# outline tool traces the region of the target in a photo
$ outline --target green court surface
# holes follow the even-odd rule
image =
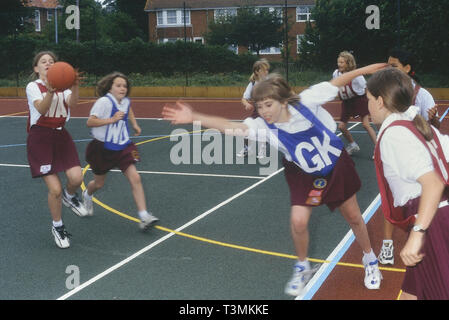
[[[193,300],[293,300],[282,291],[291,274],[295,254],[290,234],[289,217],[289,194],[282,170],[270,176],[260,175],[261,164],[210,164],[173,164],[169,155],[178,142],[167,137],[180,127],[192,132],[192,126],[171,126],[168,122],[151,119],[138,119],[143,136],[133,139],[138,145],[142,160],[136,167],[140,171],[150,210],[161,220],[158,226],[144,233],[140,231],[135,220],[137,215],[129,184],[121,172],[109,172],[104,188],[94,195],[103,205],[94,204],[94,216],[81,218],[75,215],[67,208],[63,206],[63,220],[71,236],[71,248],[62,250],[56,247],[50,230],[51,220],[47,204],[47,189],[42,179],[31,179],[26,153],[26,117],[2,117],[0,121],[0,172],[2,179],[0,186],[1,219],[0,224],[0,299],[80,299]],[[311,236],[309,257],[324,261],[349,231],[349,227],[337,210],[331,213],[326,206],[315,208],[309,226]],[[365,211],[378,193],[372,157],[374,147],[359,123],[352,131],[362,150],[353,157],[362,182],[362,190],[357,194],[361,210]],[[85,118],[72,118],[66,126],[76,143],[82,167],[86,166],[84,152],[90,138]],[[83,178],[86,184],[93,176],[88,170]],[[202,151],[211,142],[203,141]],[[195,135],[187,135],[192,143]],[[275,169],[282,169],[279,162]]]

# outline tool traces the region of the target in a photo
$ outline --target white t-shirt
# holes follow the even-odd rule
[[[416,96],[415,103],[416,106],[419,107],[419,114],[425,118],[428,122],[428,115],[427,111],[433,107],[435,106],[435,102],[430,92],[425,89],[421,87],[418,92]],[[413,88],[415,88],[416,84],[412,79]]]
[[[395,207],[402,206],[408,201],[421,195],[422,189],[421,185],[417,180],[420,176],[433,170],[433,165],[431,157],[427,149],[411,131],[404,127],[396,126],[388,129],[384,134],[380,142],[381,159],[383,164],[384,174],[393,195]],[[413,120],[418,111],[418,107],[411,106],[405,113],[394,113],[388,116],[382,124],[378,136],[394,121],[399,120]],[[438,138],[441,144],[446,160],[449,160],[449,136],[441,134],[438,130],[436,130]]]
[[[303,91],[299,94],[301,103],[310,109],[315,116],[332,132],[336,132],[337,125],[332,116],[321,105],[335,98],[338,92],[338,88],[328,82],[322,82],[311,87]],[[288,161],[292,161],[291,157],[285,146],[280,142],[276,136],[267,125],[263,118],[259,117],[255,119],[248,117],[242,122],[249,127],[249,131],[248,138],[252,140],[267,141],[285,155],[285,157]],[[292,106],[288,104],[288,110],[291,116],[288,122],[274,123],[276,127],[290,133],[294,133],[307,130],[312,126],[311,122],[307,119]]]
[[[246,88],[244,92],[243,97],[246,100],[250,100],[251,98],[251,94],[252,90],[257,83],[257,81],[255,82],[250,82]]]
[[[35,101],[39,100],[43,100],[47,92],[43,93],[41,92],[37,83],[39,83],[45,86],[44,82],[40,79],[29,83],[26,87],[26,92],[29,110],[30,112],[30,127],[37,123],[38,119],[42,116],[40,112],[36,109],[34,105]],[[65,107],[63,105],[63,99],[67,104],[72,91],[68,89],[62,92],[58,92],[53,95],[53,99],[50,107],[45,116],[52,117],[66,117],[66,123],[70,117],[70,110],[66,111]]]
[[[344,86],[339,88],[339,91],[341,99],[346,100],[352,98],[356,96],[361,96],[365,94],[366,85],[366,81],[364,77],[361,75],[354,78],[351,82],[351,88],[348,84]],[[333,79],[338,77],[342,75],[342,74],[337,68],[333,73],[332,77]],[[352,91],[351,89],[352,86]]]
[[[96,117],[100,119],[106,119],[111,118],[111,114],[113,105],[109,99],[105,96],[98,99],[94,104],[89,114]],[[97,127],[91,127],[91,135],[96,139],[103,142],[105,141],[105,138],[107,129],[107,125]],[[120,103],[118,102],[112,94],[108,93],[107,95],[114,100],[115,103],[118,110],[126,113],[128,112],[128,108],[130,104],[130,100],[126,97],[122,99]]]

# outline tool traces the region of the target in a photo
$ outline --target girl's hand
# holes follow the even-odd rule
[[[163,119],[166,120],[171,121],[172,124],[176,124],[193,123],[193,111],[191,107],[187,104],[180,101],[177,101],[175,105],[166,104],[163,108],[162,113]]]
[[[248,103],[246,103],[245,106],[245,110],[248,111],[252,111],[254,110],[254,106],[252,104]]]
[[[123,119],[125,114],[125,113],[121,111],[117,111],[111,119],[112,119],[112,123],[114,123],[118,121]]]
[[[435,105],[435,106],[427,110],[428,118],[430,122],[436,115],[438,110],[437,108],[437,105]]]
[[[140,135],[142,130],[141,129],[139,125],[138,124],[134,124],[136,125],[133,125],[133,128],[135,132],[134,131],[134,136],[136,136]]]
[[[406,266],[414,266],[418,263],[424,258],[425,254],[422,253],[421,250],[424,244],[424,239],[425,235],[421,233],[417,232],[411,231],[408,239],[404,247],[401,251],[400,255],[402,260]]]
[[[53,88],[48,81],[49,80],[45,80],[44,83],[47,89],[48,93],[52,94],[56,92],[56,89]]]

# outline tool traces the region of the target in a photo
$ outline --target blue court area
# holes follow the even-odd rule
[[[172,126],[167,122],[154,119],[138,119],[143,135],[133,140],[138,143],[142,161],[136,166],[141,175],[149,208],[161,221],[158,225],[144,233],[140,231],[136,222],[137,213],[128,182],[120,172],[109,172],[104,188],[95,194],[97,201],[93,217],[79,217],[63,206],[63,220],[72,237],[70,249],[60,249],[56,247],[50,230],[51,220],[47,204],[47,189],[42,179],[32,179],[26,156],[26,117],[2,117],[0,121],[0,172],[2,179],[0,186],[1,208],[0,231],[0,299],[51,299],[214,300],[293,300],[284,294],[284,286],[291,275],[295,254],[290,234],[289,213],[290,209],[288,189],[279,159],[274,172],[269,176],[259,174],[262,166],[256,158],[255,164],[235,164],[237,148],[234,144],[233,164],[173,164],[170,154],[180,141],[171,141],[169,137],[175,129],[193,130],[193,126]],[[315,209],[309,225],[311,238],[309,256],[319,262],[327,259],[349,231],[349,227],[337,210],[332,213],[324,206]],[[370,206],[378,192],[372,157],[374,147],[360,124],[351,129],[362,150],[353,157],[363,184],[358,196],[362,213]],[[67,127],[76,143],[82,167],[86,167],[84,152],[90,138],[85,118],[72,118]],[[188,134],[192,150],[195,137],[203,138],[202,133]],[[83,180],[86,184],[93,176],[88,169]],[[202,141],[201,151],[206,150],[211,141]],[[223,162],[227,153],[223,150]]]

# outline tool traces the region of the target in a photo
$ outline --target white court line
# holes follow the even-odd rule
[[[140,250],[94,277],[85,282],[79,286],[60,297],[56,300],[64,300],[68,298],[109,274],[146,252],[159,244],[172,237],[176,233],[170,233]],[[251,190],[269,179],[285,169],[283,167],[275,172],[256,183],[238,193],[205,212],[190,221],[182,226],[176,229],[175,231],[179,232],[202,219],[218,209]]]
[[[150,174],[169,175],[192,176],[212,177],[229,178],[253,179],[263,180],[266,177],[256,176],[233,175],[215,174],[208,174],[194,173],[172,172],[168,172],[146,171],[136,171],[140,174]],[[0,163],[0,167],[22,167],[29,168],[29,165],[14,164],[10,164]],[[111,172],[121,172],[121,170],[115,169],[111,170],[109,171]],[[87,169],[90,170],[92,169]]]

